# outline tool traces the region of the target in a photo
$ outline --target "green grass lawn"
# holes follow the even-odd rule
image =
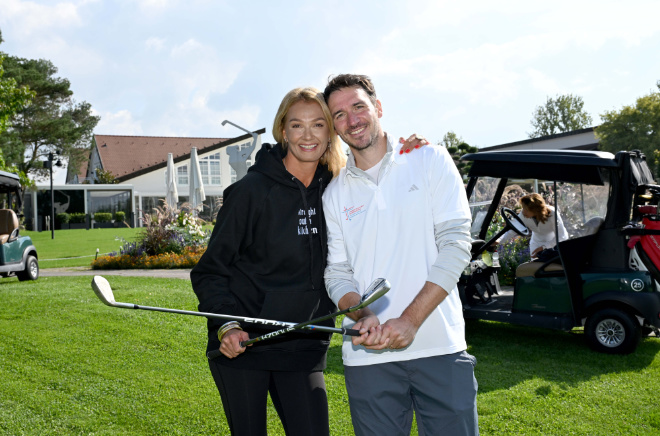
[[[66,230],[55,230],[53,240],[50,231],[39,232],[21,230],[22,235],[30,236],[37,250],[40,268],[52,268],[65,267],[88,266],[95,257],[97,248],[100,255],[119,250],[123,243],[120,238],[132,242],[142,230],[141,228],[124,228],[94,229],[86,230],[82,229]]]
[[[205,322],[202,318],[111,308],[99,302],[90,288],[90,277],[56,277],[21,283],[15,278],[0,280],[0,435],[192,435],[229,434],[218,395],[205,360]],[[654,394],[660,390],[660,339],[646,337],[633,355],[611,356],[593,352],[586,347],[581,333],[564,333],[481,321],[467,323],[468,350],[478,358],[476,373],[479,384],[478,403],[481,435],[660,435],[660,413]],[[196,310],[196,300],[188,280],[120,277],[108,277],[118,301],[191,310]],[[329,365],[326,373],[333,435],[352,435],[341,362],[339,336],[335,336],[329,355]],[[269,435],[284,434],[272,406],[269,410]]]

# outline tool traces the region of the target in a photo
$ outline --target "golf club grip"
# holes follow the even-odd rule
[[[215,349],[217,350],[212,350],[207,352],[207,356],[208,360],[212,360],[222,355],[222,354],[219,349]]]

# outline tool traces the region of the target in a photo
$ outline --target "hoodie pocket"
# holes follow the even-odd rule
[[[270,319],[280,321],[297,323],[310,320],[317,310],[320,303],[320,296],[318,290],[311,290],[293,291],[289,290],[285,291],[271,291],[266,293],[261,311],[259,315],[260,318]]]

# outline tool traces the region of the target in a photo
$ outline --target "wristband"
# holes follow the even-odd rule
[[[237,321],[231,321],[222,325],[218,332],[218,338],[221,343],[223,341],[222,340],[226,333],[234,329],[243,330],[240,325]]]

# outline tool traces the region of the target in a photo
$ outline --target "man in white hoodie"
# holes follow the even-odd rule
[[[420,435],[475,435],[479,433],[476,403],[477,384],[474,374],[475,358],[466,352],[462,307],[456,287],[460,274],[470,260],[470,212],[462,180],[449,154],[443,147],[429,146],[410,154],[401,152],[400,147],[381,127],[382,108],[370,79],[365,76],[345,74],[332,78],[324,92],[337,132],[351,150],[347,165],[328,187],[322,200],[328,228],[328,264],[325,274],[326,287],[332,300],[342,309],[358,304],[362,293],[376,277],[388,278],[392,286],[390,292],[367,308],[349,315],[344,323],[362,331],[361,337],[345,338],[342,350],[346,382],[355,434],[360,435],[409,435],[414,411]]]

